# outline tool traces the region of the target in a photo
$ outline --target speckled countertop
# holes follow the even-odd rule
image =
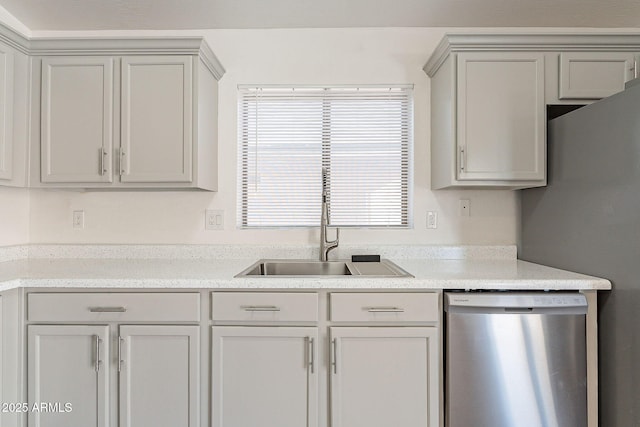
[[[565,271],[514,259],[390,259],[416,277],[412,278],[363,278],[359,277],[285,278],[262,277],[250,278],[233,278],[256,260],[244,259],[48,259],[43,258],[0,262],[0,291],[21,287],[43,288],[56,287],[89,288],[151,288],[268,289],[499,289],[522,290],[603,290],[612,288],[608,280]]]

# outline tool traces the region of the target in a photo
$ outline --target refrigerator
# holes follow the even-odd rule
[[[547,155],[548,186],[539,188],[523,190],[521,194],[521,212],[518,248],[519,259],[609,279],[613,285],[612,291],[600,292],[598,296],[599,346],[599,425],[605,427],[640,427],[640,85],[634,85],[622,92],[549,121]]]

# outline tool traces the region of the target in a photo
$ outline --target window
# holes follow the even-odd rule
[[[327,190],[330,225],[343,227],[385,227],[408,228],[412,226],[411,214],[413,129],[413,109],[412,86],[378,87],[285,87],[277,86],[257,87],[239,86],[238,135],[238,224],[243,228],[290,227],[319,226],[321,212],[322,168],[326,168],[328,175]]]

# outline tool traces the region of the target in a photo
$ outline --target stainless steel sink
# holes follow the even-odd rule
[[[301,277],[354,276],[378,278],[379,277],[414,277],[387,259],[379,262],[322,261],[300,260],[259,260],[248,268],[235,276],[238,277]]]

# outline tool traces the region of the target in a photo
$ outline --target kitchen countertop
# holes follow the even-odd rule
[[[559,290],[611,290],[611,283],[607,280],[548,267],[515,259],[459,259],[455,260],[421,259],[390,259],[416,277],[414,278],[373,278],[351,277],[278,278],[270,277],[238,278],[233,277],[257,260],[246,259],[223,259],[219,260],[193,259],[28,259],[0,262],[0,292],[19,287],[40,288],[157,288],[193,289],[197,288],[220,289],[432,289]]]

